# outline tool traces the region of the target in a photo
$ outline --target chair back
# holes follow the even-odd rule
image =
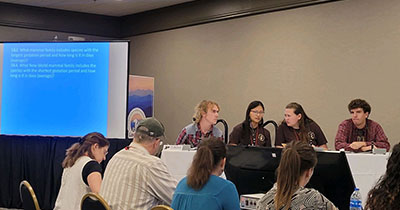
[[[92,192],[88,192],[90,193],[85,194],[82,199],[81,202],[81,210],[111,210],[111,209],[107,202],[98,194]]]
[[[170,207],[165,205],[159,205],[152,207],[151,210],[174,210]]]
[[[228,136],[229,138],[228,133],[228,125],[226,121],[222,119],[218,119],[216,123],[217,124],[221,122],[223,124],[224,128],[224,139],[225,137],[224,141],[226,145],[229,141]]]
[[[39,204],[36,196],[33,189],[29,183],[28,181],[24,180],[20,183],[20,197],[23,205],[23,209],[26,210],[40,210]]]

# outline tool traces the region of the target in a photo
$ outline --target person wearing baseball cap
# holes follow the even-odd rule
[[[108,163],[104,176],[103,183],[99,194],[106,200],[113,210],[122,210],[129,209],[142,210],[147,210],[154,206],[161,204],[165,204],[170,205],[172,200],[172,196],[176,188],[177,182],[169,172],[165,164],[155,155],[158,151],[165,132],[165,128],[161,122],[154,118],[147,118],[139,122],[136,129],[132,143],[129,146],[115,154]]]

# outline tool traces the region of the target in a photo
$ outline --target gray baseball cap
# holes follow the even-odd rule
[[[164,127],[162,123],[155,118],[151,117],[140,121],[136,129],[136,132],[142,133],[152,137],[164,137],[165,128]]]

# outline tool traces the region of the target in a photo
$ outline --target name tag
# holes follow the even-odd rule
[[[164,145],[163,148],[163,150],[176,151],[186,151],[190,150],[191,146],[190,148],[190,145]]]

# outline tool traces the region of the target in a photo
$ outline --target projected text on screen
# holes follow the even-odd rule
[[[3,56],[1,121],[0,130],[2,134],[58,135],[81,136],[88,132],[97,131],[107,135],[107,118],[109,66],[109,56],[110,44],[105,42],[95,43],[5,43],[3,47]]]

